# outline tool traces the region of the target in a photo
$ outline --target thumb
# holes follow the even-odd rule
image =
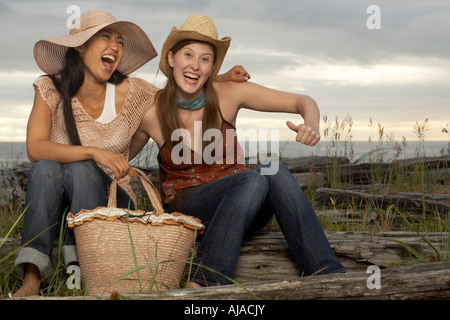
[[[299,126],[297,126],[290,121],[287,121],[286,124],[290,129],[296,132],[298,132],[299,128]]]

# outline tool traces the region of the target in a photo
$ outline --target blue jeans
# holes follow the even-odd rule
[[[196,188],[184,203],[181,212],[190,215],[200,218],[206,227],[205,232],[201,237],[195,262],[221,273],[232,279],[234,277],[243,239],[260,231],[275,216],[288,245],[295,263],[300,273],[306,276],[314,273],[321,274],[346,272],[330,247],[327,239],[313,209],[304,193],[288,169],[280,164],[277,173],[273,175],[260,175],[261,168],[256,170],[237,173]],[[204,285],[230,284],[228,280],[216,272],[200,268],[190,280]]]
[[[23,264],[28,263],[34,264],[39,270],[43,280],[52,273],[52,253],[55,241],[61,230],[64,232],[63,237],[62,255],[66,265],[77,262],[77,256],[73,230],[64,225],[61,229],[61,222],[66,223],[65,217],[68,212],[75,214],[82,209],[94,209],[98,206],[107,206],[107,187],[112,182],[111,178],[92,162],[88,161],[76,162],[65,164],[49,160],[42,160],[35,163],[28,173],[28,189],[26,194],[25,205],[26,211],[23,217],[22,244],[32,241],[24,247],[19,250],[15,263],[20,274],[23,274]],[[118,187],[117,192],[117,205],[123,207],[134,206],[127,194],[122,188]]]

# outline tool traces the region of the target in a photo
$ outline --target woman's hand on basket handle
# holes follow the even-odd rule
[[[116,179],[121,179],[127,175],[130,168],[129,164],[122,154],[117,153],[99,149],[97,148],[92,148],[91,155],[92,153],[92,160],[105,166],[112,170],[114,174]]]

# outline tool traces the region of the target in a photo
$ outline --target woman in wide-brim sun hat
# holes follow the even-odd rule
[[[151,42],[142,29],[132,22],[117,21],[112,14],[99,10],[84,12],[74,24],[68,35],[38,41],[34,48],[34,57],[39,68],[46,74],[34,82],[35,97],[27,128],[27,154],[33,165],[28,176],[28,188],[25,201],[27,209],[23,222],[22,241],[24,245],[18,253],[15,263],[20,274],[24,276],[23,286],[15,292],[15,296],[38,294],[41,282],[51,275],[53,245],[61,226],[53,226],[64,222],[63,216],[66,210],[76,213],[83,209],[88,210],[107,205],[107,191],[113,178],[118,178],[117,207],[135,208],[135,196],[130,186],[128,173],[129,147],[133,136],[143,117],[150,108],[159,89],[140,78],[127,76],[158,55]],[[65,233],[62,251],[65,265],[78,262],[73,231],[69,229]]]
[[[158,55],[152,43],[144,31],[137,25],[131,22],[125,21],[117,21],[113,15],[105,11],[99,10],[91,10],[81,15],[79,19],[74,20],[68,35],[40,40],[34,45],[34,57],[39,68],[47,74],[58,74],[62,69],[64,65],[66,52],[69,47],[75,48],[84,44],[95,34],[99,31],[107,27],[111,27],[120,33],[124,39],[123,56],[117,70],[126,75],[130,74]]]

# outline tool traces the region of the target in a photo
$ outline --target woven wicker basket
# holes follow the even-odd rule
[[[81,272],[81,281],[88,295],[100,295],[116,291],[121,292],[131,292],[155,290],[163,290],[169,288],[177,288],[182,277],[186,262],[193,247],[196,235],[203,233],[204,227],[198,219],[179,213],[164,213],[158,192],[146,175],[138,169],[130,168],[130,175],[140,178],[156,212],[131,211],[124,209],[116,208],[116,197],[117,183],[115,179],[111,185],[108,207],[100,207],[93,210],[83,210],[76,214],[68,213],[68,226],[74,229],[78,256]]]

